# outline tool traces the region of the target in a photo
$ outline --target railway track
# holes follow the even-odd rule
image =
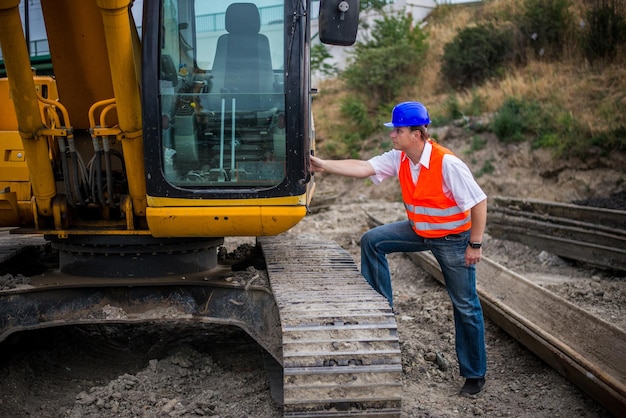
[[[477,288],[485,315],[514,338],[616,416],[621,416],[626,410],[626,332],[563,299],[510,270],[484,257],[477,267]],[[443,284],[443,278],[439,265],[430,253],[409,253],[409,258]],[[372,226],[390,221],[381,218],[390,214],[378,215],[367,213]]]
[[[611,269],[626,271],[626,211],[591,207],[529,199],[519,199],[504,197],[496,197],[490,200],[487,229],[491,236],[518,242],[567,258],[584,262]]]

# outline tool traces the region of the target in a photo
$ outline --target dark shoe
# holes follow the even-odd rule
[[[475,395],[482,391],[485,384],[485,378],[467,378],[464,385],[460,391],[460,395],[465,396],[470,396]]]

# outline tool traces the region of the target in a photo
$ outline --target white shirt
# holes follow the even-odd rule
[[[486,194],[482,190],[475,180],[471,172],[465,163],[453,154],[445,154],[442,162],[443,180],[443,191],[446,196],[454,200],[460,208],[464,211],[468,210],[487,198]],[[391,177],[397,177],[400,169],[402,155],[402,151],[394,149],[372,158],[368,160],[375,170],[376,174],[370,177],[374,184],[379,184],[385,179]],[[409,160],[413,180],[416,184],[419,174],[420,168],[423,166],[428,169],[432,150],[432,145],[428,140],[421,155],[420,161],[416,164]]]

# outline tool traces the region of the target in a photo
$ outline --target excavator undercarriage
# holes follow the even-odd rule
[[[315,152],[310,59],[312,38],[337,46],[355,43],[359,9],[357,0],[322,0],[317,11],[311,1],[157,0],[40,0],[54,78],[33,76],[17,0],[0,0],[0,46],[8,78],[0,80],[0,228],[0,261],[4,270],[22,249],[35,247],[59,261],[23,277],[36,263],[26,257],[12,274],[7,270],[0,279],[0,342],[15,332],[66,325],[162,322],[226,324],[242,328],[267,351],[275,397],[283,406],[285,416],[400,416],[401,362],[395,318],[386,300],[366,283],[349,255],[335,243],[318,237],[288,235],[288,231],[306,215],[315,189],[308,156]],[[223,237],[256,237],[257,268],[264,272],[247,280],[233,280],[233,266],[219,259]],[[311,34],[314,23],[320,32]]]
[[[211,269],[194,273],[149,277],[117,277],[89,276],[90,268],[84,270],[85,275],[67,274],[57,267],[16,282],[12,274],[0,275],[0,341],[15,332],[64,325],[145,323],[209,323],[231,325],[241,328],[261,345],[267,353],[267,371],[275,401],[283,405],[284,415],[292,417],[319,416],[401,416],[401,357],[395,318],[386,300],[372,289],[359,273],[350,255],[335,243],[316,236],[284,235],[260,238],[257,242],[265,265],[254,264],[264,269],[245,280],[233,280],[232,261],[223,260]],[[18,250],[36,249],[50,258],[49,251],[44,251],[50,244],[35,234],[18,241],[15,235],[4,232],[0,241],[4,267],[14,258],[19,259]],[[141,254],[127,254],[141,264]]]

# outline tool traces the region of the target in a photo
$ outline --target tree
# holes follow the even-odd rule
[[[428,48],[427,37],[419,27],[414,27],[411,15],[393,15],[383,14],[381,19],[374,20],[370,41],[356,43],[351,63],[343,74],[348,87],[356,93],[364,93],[377,102],[388,103],[396,98],[402,88],[410,83],[419,73],[423,65],[425,54]]]

